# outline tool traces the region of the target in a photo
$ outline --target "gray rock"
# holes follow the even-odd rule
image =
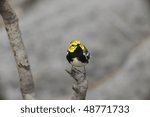
[[[92,91],[90,91],[88,95],[88,99],[125,99],[123,100],[132,99],[150,99],[150,84],[149,86],[150,80],[150,74],[149,70],[150,66],[150,57],[149,53],[150,45],[150,37],[147,39],[133,50],[128,57],[121,69],[118,70],[114,75],[107,78],[103,83],[102,85],[99,81]]]

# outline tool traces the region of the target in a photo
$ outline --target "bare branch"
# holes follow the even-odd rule
[[[10,6],[7,0],[1,0],[0,3],[0,15],[2,16],[5,26],[9,39],[10,44],[12,48],[16,62],[19,75],[20,79],[20,83],[21,91],[23,98],[24,99],[35,99],[33,98],[34,92],[34,85],[31,71],[27,56],[26,51],[25,53],[25,48],[22,40],[21,33],[20,29],[19,28],[18,19],[14,11]]]
[[[77,69],[73,67],[72,67],[71,71],[67,70],[65,71],[69,74],[70,74],[75,81],[75,84],[73,84],[72,88],[74,91],[72,98],[74,100],[85,100],[86,99],[86,95],[88,87],[88,83],[86,78],[86,74]]]

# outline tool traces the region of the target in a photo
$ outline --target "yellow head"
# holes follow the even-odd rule
[[[68,46],[68,51],[72,53],[73,52],[76,50],[78,44],[82,49],[83,51],[87,51],[87,48],[79,41],[81,40],[72,40],[70,43],[69,48]]]

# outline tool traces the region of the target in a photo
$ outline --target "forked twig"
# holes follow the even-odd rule
[[[76,68],[74,67],[72,67],[71,70],[66,70],[67,73],[71,75],[71,77],[75,80],[75,84],[73,84],[72,88],[74,91],[72,98],[74,100],[85,100],[86,99],[86,95],[88,87],[88,82],[86,78],[86,73],[82,72]]]

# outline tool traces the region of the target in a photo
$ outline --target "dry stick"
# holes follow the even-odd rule
[[[0,0],[0,15],[2,16],[5,26],[9,39],[10,44],[12,48],[16,62],[19,75],[20,79],[20,83],[21,91],[23,98],[24,99],[34,99],[34,85],[31,71],[27,56],[26,51],[25,53],[25,48],[22,40],[21,33],[21,32],[19,28],[18,19],[14,11],[10,6],[7,0]]]
[[[74,91],[72,98],[74,100],[85,100],[86,99],[86,95],[88,87],[88,82],[86,78],[86,74],[77,69],[73,67],[72,67],[71,71],[67,70],[65,71],[72,76],[75,81],[75,84],[73,84],[72,88]]]

